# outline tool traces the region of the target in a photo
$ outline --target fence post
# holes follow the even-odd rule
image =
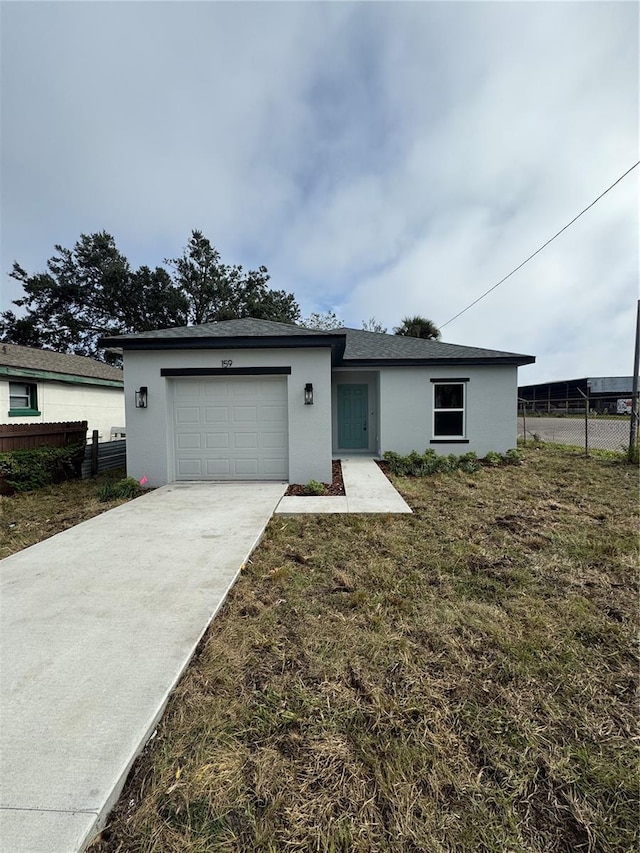
[[[581,395],[584,399],[585,411],[585,456],[589,457],[588,456],[588,426],[589,404],[589,400],[588,393],[586,396],[584,393],[579,387],[577,390]],[[587,389],[588,392],[588,386]]]
[[[636,328],[634,354],[634,361],[632,385],[632,396],[631,413],[630,430],[628,454],[628,461],[631,462],[636,459],[638,435],[637,432],[638,410],[638,388],[640,357],[640,300],[638,300],[637,307]]]
[[[91,477],[96,476],[98,471],[98,438],[99,434],[98,430],[93,430],[92,433],[91,461]]]
[[[526,403],[524,399],[519,400],[522,404],[522,408],[523,430],[523,444],[527,445],[526,444]]]

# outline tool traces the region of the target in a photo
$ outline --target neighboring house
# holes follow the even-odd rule
[[[124,428],[124,390],[123,371],[87,357],[60,353],[0,342],[0,421],[8,424],[62,422],[88,420],[88,435],[98,429],[100,441],[109,441],[111,428]]]
[[[518,387],[518,397],[527,402],[527,411],[556,413],[569,412],[573,409],[584,412],[585,398],[589,399],[589,409],[602,414],[630,413],[633,382],[633,376],[617,377],[588,377],[526,385]]]
[[[535,362],[532,356],[454,345],[435,341],[348,329],[326,332],[262,320],[242,319],[107,338],[100,344],[123,349],[127,413],[127,465],[130,476],[145,477],[155,486],[176,480],[229,479],[255,480],[330,481],[332,456],[360,453],[380,456],[387,449],[405,453],[430,447],[441,453],[504,451],[516,445],[516,408],[517,366]]]

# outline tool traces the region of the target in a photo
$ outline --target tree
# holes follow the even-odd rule
[[[366,321],[362,321],[362,329],[366,331],[374,332],[379,333],[387,333],[387,329],[378,322],[375,317],[371,317]]]
[[[433,322],[423,317],[416,315],[416,316],[403,318],[401,325],[394,328],[394,334],[402,336],[408,336],[433,340],[439,340],[441,336],[440,331]]]
[[[300,321],[300,325],[306,328],[323,331],[332,331],[344,326],[343,322],[341,321],[333,310],[329,310],[325,312],[315,312]]]
[[[325,312],[315,312],[300,321],[300,325],[307,328],[325,331],[331,331],[345,327],[344,323],[332,309]],[[387,331],[373,316],[367,321],[362,320],[362,329],[368,331],[386,333]]]
[[[261,266],[256,270],[244,272],[242,266],[222,264],[219,253],[200,231],[194,230],[181,257],[164,261],[173,269],[175,285],[186,295],[189,303],[187,320],[189,325],[251,316],[256,318],[292,323],[298,320],[300,312],[294,296],[283,291],[272,291],[266,286],[270,278],[266,267]]]
[[[7,342],[94,357],[112,362],[120,359],[97,346],[99,337],[250,316],[284,322],[295,322],[300,314],[294,295],[268,289],[269,276],[266,267],[244,273],[241,266],[227,266],[221,263],[219,254],[201,232],[194,231],[181,258],[169,262],[174,268],[173,278],[164,267],[131,269],[129,262],[117,248],[113,236],[103,232],[80,236],[73,249],[55,245],[55,253],[47,262],[45,272],[30,275],[15,261],[10,276],[22,284],[24,295],[12,303],[25,312],[22,317],[9,310],[0,314],[0,337]]]
[[[186,305],[164,269],[143,267],[137,271],[132,271],[128,261],[117,248],[113,237],[103,231],[90,235],[82,235],[71,250],[56,244],[54,254],[47,262],[47,272],[30,275],[15,261],[10,276],[21,283],[25,295],[13,302],[17,307],[26,309],[26,314],[18,318],[12,310],[0,313],[0,335],[9,342],[113,360],[96,346],[100,335],[145,330],[173,324],[186,316]]]

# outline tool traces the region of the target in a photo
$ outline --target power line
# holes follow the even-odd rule
[[[631,167],[584,209],[568,223],[514,269],[465,308],[450,319],[444,323],[439,325],[440,330],[466,312],[503,283],[527,263],[574,223],[601,199],[633,170],[640,164],[640,161],[638,161]]]

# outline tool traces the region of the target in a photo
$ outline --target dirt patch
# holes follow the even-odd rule
[[[340,459],[332,461],[332,482],[322,484],[325,488],[323,496],[344,496],[345,492],[342,475]],[[317,491],[310,490],[307,484],[290,484],[285,494],[288,496],[318,496]]]

